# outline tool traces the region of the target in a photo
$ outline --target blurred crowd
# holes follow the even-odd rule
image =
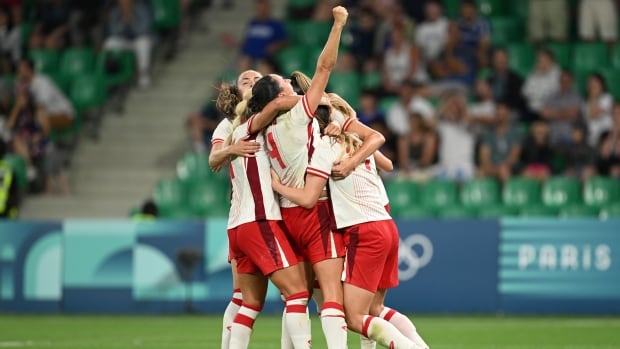
[[[356,108],[358,117],[364,123],[383,133],[387,140],[383,150],[398,166],[397,175],[423,181],[435,178],[463,180],[478,176],[494,177],[504,181],[513,176],[526,176],[543,180],[553,175],[565,175],[585,179],[597,174],[620,178],[620,104],[610,93],[606,77],[594,71],[588,72],[582,89],[578,85],[575,73],[559,62],[568,59],[547,48],[547,44],[566,42],[572,34],[580,42],[604,42],[611,50],[617,42],[617,6],[613,0],[539,0],[519,1],[526,14],[527,44],[533,47],[533,66],[525,71],[514,71],[511,55],[505,45],[494,42],[494,28],[480,10],[486,3],[502,3],[497,1],[401,0],[318,1],[312,6],[292,6],[298,1],[290,1],[285,20],[272,17],[269,0],[255,0],[255,17],[247,25],[246,35],[239,44],[239,60],[234,73],[251,68],[267,73],[278,72],[289,74],[287,63],[281,53],[296,45],[294,33],[290,33],[290,22],[330,21],[331,7],[338,3],[347,6],[351,15],[333,78],[347,74],[358,75],[360,86],[348,86],[361,91],[347,101]],[[203,110],[192,115],[189,123],[195,151],[208,151],[209,135],[221,117],[210,102]],[[577,24],[571,35],[569,24],[572,18]],[[447,6],[453,12],[450,18],[446,15]]]

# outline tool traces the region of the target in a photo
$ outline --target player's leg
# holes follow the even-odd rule
[[[240,272],[238,276],[239,284],[242,294],[243,302],[233,321],[231,328],[230,349],[246,349],[249,344],[254,322],[261,310],[264,303],[267,290],[267,278],[259,273],[246,273]]]
[[[429,347],[419,334],[417,331],[416,327],[408,317],[395,310],[385,306],[384,303],[387,290],[385,289],[380,289],[375,294],[370,309],[370,315],[377,316],[387,321],[393,325],[405,336],[415,343],[419,348],[428,349]]]
[[[391,324],[379,317],[368,315],[371,303],[374,297],[374,293],[360,287],[344,282],[344,305],[347,325],[349,329],[375,341],[386,348],[403,349],[418,349],[413,342],[407,338]]]
[[[235,259],[230,260],[233,283],[233,294],[231,300],[226,308],[223,316],[222,333],[222,338],[221,349],[229,349],[230,334],[231,328],[234,318],[239,310],[242,304],[242,298],[241,291],[239,287],[237,269],[237,263]]]
[[[343,293],[341,279],[343,264],[343,258],[336,258],[332,259],[326,259],[314,264],[313,267],[319,283],[324,301],[320,311],[320,317],[323,331],[326,339],[328,349],[339,348],[346,348],[347,344],[347,325],[344,317],[343,298]]]

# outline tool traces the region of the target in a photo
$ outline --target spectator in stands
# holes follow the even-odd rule
[[[523,80],[517,73],[510,69],[509,62],[509,57],[506,50],[501,48],[493,50],[492,68],[490,74],[489,80],[492,90],[494,101],[503,101],[509,106],[512,111],[520,114],[523,112],[525,103],[521,94],[523,84]]]
[[[362,7],[358,16],[358,20],[351,26],[350,32],[352,36],[352,43],[350,47],[351,52],[362,61],[370,58],[374,56],[374,45],[376,34],[377,25],[376,22],[377,20],[375,15],[369,7]]]
[[[513,127],[510,121],[510,110],[507,104],[499,103],[496,108],[494,119],[497,121],[493,129],[485,133],[482,139],[479,149],[479,160],[480,164],[478,172],[480,176],[488,176],[497,178],[504,182],[511,177],[519,161],[521,149],[521,136],[519,131]]]
[[[584,125],[576,121],[572,126],[571,142],[563,147],[561,148],[566,164],[565,175],[578,178],[584,181],[595,175],[596,171],[595,165],[596,161],[596,152],[594,148],[587,143],[587,133]]]
[[[572,124],[579,119],[582,103],[581,97],[574,86],[572,73],[567,70],[563,70],[560,77],[560,87],[557,93],[548,98],[544,103],[540,113],[541,118],[547,122],[549,126],[550,136],[550,141],[552,145],[562,145],[570,143],[573,139],[573,135]]]
[[[462,89],[464,93],[474,84],[477,66],[475,49],[465,45],[461,38],[457,25],[454,23],[449,23],[449,39],[444,49],[437,59],[432,62],[430,66],[430,70],[433,76],[438,80],[433,84],[434,94],[440,94],[447,90],[456,89]]]
[[[345,73],[357,72],[357,60],[355,56],[350,52],[343,49],[339,54],[336,66],[334,69],[335,72],[347,72]]]
[[[397,94],[404,82],[409,80],[422,81],[426,81],[428,78],[421,64],[418,50],[407,42],[404,37],[403,28],[397,27],[391,31],[391,45],[385,52],[383,62],[383,88],[386,94]]]
[[[534,69],[527,78],[522,88],[522,92],[528,103],[528,109],[525,115],[524,121],[536,121],[540,119],[540,113],[544,105],[545,101],[555,94],[559,91],[561,70],[555,61],[553,53],[546,49],[542,49],[537,52],[536,63]]]
[[[16,175],[12,168],[7,164],[3,162],[4,158],[7,153],[7,148],[5,142],[0,138],[0,218],[16,218],[19,204],[19,195]]]
[[[37,3],[36,10],[36,23],[30,38],[30,48],[60,49],[66,45],[68,36],[68,27],[70,11],[70,4],[68,0],[45,0]]]
[[[578,7],[579,23],[579,35],[582,40],[591,41],[595,41],[597,32],[602,40],[610,44],[614,44],[617,39],[617,18],[618,14],[616,8],[616,3],[612,0],[581,0]]]
[[[390,108],[386,116],[386,122],[390,131],[399,137],[408,135],[410,131],[409,118],[410,113],[419,113],[429,125],[435,124],[435,110],[429,101],[420,94],[424,90],[425,86],[420,84],[407,81],[403,85],[399,93],[399,102]]]
[[[198,153],[206,153],[210,147],[212,134],[219,123],[225,116],[220,113],[215,106],[214,100],[212,97],[203,107],[200,111],[194,112],[188,115],[186,122],[186,127],[189,132],[193,150]]]
[[[151,199],[149,199],[144,201],[141,207],[139,212],[132,215],[132,220],[138,222],[146,222],[156,220],[159,216],[159,209],[156,203]]]
[[[255,16],[248,25],[244,42],[242,46],[242,57],[240,65],[240,70],[245,70],[253,68],[257,61],[276,54],[280,50],[288,45],[288,40],[284,25],[280,20],[272,18],[270,4],[269,0],[255,0]]]
[[[151,85],[150,73],[151,55],[152,44],[151,41],[151,29],[153,20],[148,5],[142,0],[116,0],[109,12],[107,24],[108,35],[104,42],[104,49],[122,49],[133,50],[136,56],[138,69],[138,87],[145,88]]]
[[[404,136],[398,138],[398,163],[400,171],[415,180],[424,181],[432,178],[435,170],[432,166],[438,163],[438,138],[437,131],[425,121],[424,117],[416,113],[410,113],[410,133]]]
[[[488,21],[480,16],[478,14],[476,3],[472,0],[465,0],[461,2],[460,12],[460,16],[458,23],[459,34],[464,45],[469,47],[475,51],[478,65],[478,67],[484,67],[488,65],[489,52],[490,46],[490,27]]]
[[[544,122],[536,121],[530,126],[530,135],[524,141],[521,147],[522,149],[520,159],[521,175],[526,177],[533,178],[543,181],[551,175],[552,171],[551,165],[555,157],[555,153],[549,142],[549,131],[547,126]]]
[[[469,127],[467,120],[467,104],[464,95],[458,92],[447,92],[444,96],[438,112],[439,118],[438,130],[440,143],[439,148],[439,177],[444,178],[462,181],[473,177],[475,173],[474,158],[475,138]]]
[[[565,41],[567,37],[568,9],[567,0],[529,0],[527,24],[528,22],[528,34],[529,40],[535,43],[543,42],[548,40],[561,41]]]
[[[18,83],[27,89],[34,99],[36,106],[37,119],[43,127],[45,134],[49,134],[50,130],[62,130],[70,127],[73,123],[75,111],[72,105],[60,89],[56,86],[54,82],[46,76],[35,72],[34,69],[34,63],[28,59],[22,59],[19,63],[17,73]]]
[[[71,10],[69,20],[69,33],[71,40],[71,45],[79,47],[83,47],[90,44],[97,48],[101,48],[103,41],[103,36],[104,32],[103,23],[104,0],[71,0]]]
[[[613,123],[612,118],[613,97],[608,92],[606,83],[602,75],[596,73],[588,75],[587,86],[587,92],[586,99],[583,104],[583,108],[582,112],[588,127],[588,144],[595,147],[599,141],[602,133],[612,128]]]
[[[439,56],[443,51],[448,41],[448,30],[449,23],[448,19],[443,16],[441,4],[437,1],[428,1],[425,6],[426,20],[418,26],[415,35],[415,44],[421,49],[421,53],[425,64],[428,64],[439,57]]]
[[[10,114],[12,109],[12,92],[13,88],[12,84],[7,81],[3,79],[0,79],[0,141],[4,141],[6,142],[10,140],[10,128],[8,128],[7,123]]]
[[[620,103],[616,102],[614,105],[613,112],[614,125],[611,130],[603,132],[601,139],[598,145],[598,150],[597,169],[600,174],[620,179]]]
[[[20,58],[21,54],[21,34],[20,27],[14,23],[12,16],[8,7],[2,6],[0,9],[0,56],[4,57],[8,56],[13,62],[17,62]]]
[[[400,28],[402,32],[405,42],[414,42],[414,33],[415,25],[411,18],[409,18],[402,8],[401,4],[395,1],[389,1],[385,4],[377,0],[374,4],[375,13],[378,13],[382,19],[378,26],[374,44],[375,53],[380,56],[392,43],[392,31],[396,28]]]
[[[357,117],[359,121],[371,128],[373,123],[377,122],[381,122],[385,123],[385,115],[378,107],[377,95],[373,92],[369,90],[363,90],[360,97],[360,106],[357,112]]]
[[[472,131],[477,137],[489,131],[491,131],[498,121],[495,117],[496,113],[496,105],[492,95],[491,87],[487,79],[477,79],[475,87],[475,94],[476,102],[469,106],[469,120],[472,126]]]

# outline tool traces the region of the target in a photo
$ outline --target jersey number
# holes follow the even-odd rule
[[[286,166],[280,154],[273,136],[273,132],[268,132],[267,135],[267,139],[268,153],[271,158],[277,160],[278,163],[281,168],[282,169],[286,168]]]

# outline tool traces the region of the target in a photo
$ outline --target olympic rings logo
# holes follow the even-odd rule
[[[406,281],[411,279],[416,275],[419,270],[429,264],[433,256],[433,246],[430,240],[426,236],[418,234],[408,236],[405,240],[400,239],[399,252],[399,261],[398,268],[399,280]]]

